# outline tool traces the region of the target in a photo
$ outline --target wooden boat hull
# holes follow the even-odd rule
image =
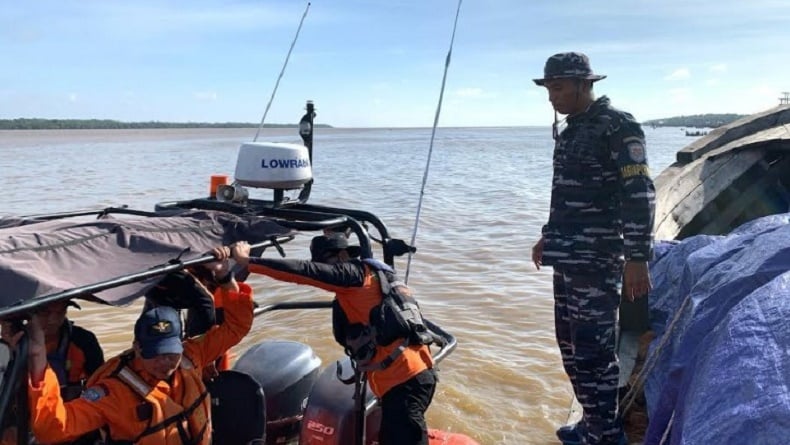
[[[759,217],[788,211],[790,207],[790,107],[782,106],[756,115],[750,116],[719,128],[678,152],[677,161],[661,173],[655,180],[657,192],[655,237],[659,240],[682,239],[695,234],[724,234],[743,223]]]
[[[656,219],[655,234],[656,240],[681,240],[697,235],[725,235],[745,223],[764,216],[790,212],[790,106],[781,106],[739,120],[710,132],[677,153],[677,161],[656,177]],[[625,303],[621,308],[622,325],[631,327],[640,335],[649,328],[647,299],[643,299],[641,306]],[[642,439],[645,424],[635,425],[626,418],[626,429],[631,438]],[[668,299],[668,294],[655,289],[650,295],[650,307]],[[631,380],[641,389],[643,376],[638,363]],[[643,364],[648,367],[647,374],[651,374],[660,358],[651,357]],[[660,287],[666,277],[654,274],[654,285]],[[629,403],[640,397],[630,393],[625,396]],[[650,419],[652,430],[662,423],[656,419]],[[645,357],[647,347],[646,341],[639,356]],[[646,414],[637,409],[635,413],[644,418]]]

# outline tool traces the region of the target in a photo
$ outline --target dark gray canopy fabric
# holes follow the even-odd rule
[[[14,227],[41,222],[45,221],[43,220],[36,219],[30,218],[7,217],[0,217],[0,229]]]
[[[43,221],[0,218],[0,308],[6,308],[35,298],[148,270],[178,258],[184,261],[202,257],[214,247],[242,240],[257,243],[278,236],[291,234],[292,230],[284,227],[264,217],[252,216],[239,216],[220,212],[198,211],[186,211],[152,216],[105,216],[101,219],[87,221],[59,220]],[[145,293],[159,277],[102,291],[87,298],[117,306],[128,304]]]

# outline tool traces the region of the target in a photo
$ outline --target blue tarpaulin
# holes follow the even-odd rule
[[[645,391],[650,422],[644,443],[659,445],[665,435],[669,444],[784,444],[790,437],[790,213],[762,218],[743,225],[726,236],[699,235],[677,242],[658,243],[656,250],[657,258],[650,264],[655,287],[650,296],[651,328],[658,334],[650,346]]]

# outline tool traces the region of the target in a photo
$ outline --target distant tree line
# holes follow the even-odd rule
[[[0,130],[28,130],[51,129],[162,129],[185,128],[256,128],[260,124],[236,122],[212,123],[190,122],[185,123],[152,121],[146,122],[123,122],[114,120],[98,119],[50,119],[28,118],[20,118],[16,119],[0,119]],[[264,124],[265,128],[290,128],[297,127],[297,124]],[[316,124],[315,127],[331,128],[331,126],[324,124]]]
[[[670,127],[681,127],[714,128],[728,124],[747,115],[737,114],[702,114],[686,116],[681,116],[659,119],[650,120],[643,122],[643,126]]]

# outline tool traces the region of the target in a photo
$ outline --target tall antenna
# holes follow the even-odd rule
[[[416,238],[420,216],[421,208],[425,191],[429,170],[436,131],[438,125],[449,66],[451,61],[451,57],[457,26],[462,0],[458,0],[458,4],[448,51],[445,62],[444,71],[440,90],[438,103],[435,114],[430,140],[427,160],[422,182],[417,208],[414,227],[411,239],[411,246],[415,245]],[[413,251],[409,251],[405,275],[404,282],[408,283],[409,274]]]
[[[300,21],[300,22],[293,40],[291,44],[284,63],[277,79],[269,101],[267,104],[259,126],[253,139],[253,142],[257,141],[259,135],[264,125],[266,117],[276,93],[278,87],[289,60],[292,51],[297,40],[304,21],[310,6],[310,2],[308,2]]]
[[[783,97],[780,97],[779,99],[780,105],[786,105],[790,104],[790,92],[782,92]]]

